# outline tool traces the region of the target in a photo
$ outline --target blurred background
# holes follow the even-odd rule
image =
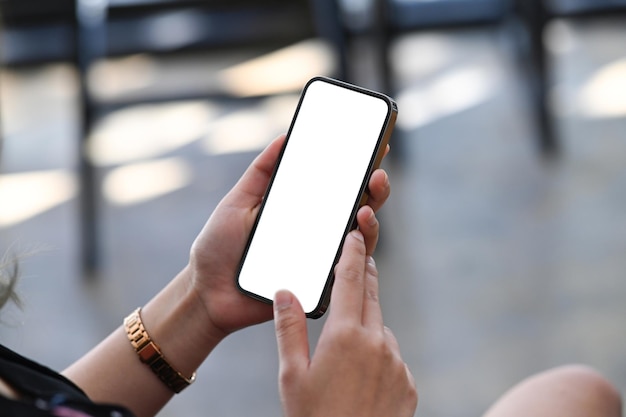
[[[144,303],[185,265],[190,245],[215,206],[268,141],[287,129],[303,84],[314,75],[331,76],[387,93],[398,101],[399,117],[390,155],[384,163],[392,182],[392,197],[379,215],[383,229],[377,260],[381,275],[381,298],[387,324],[394,331],[417,380],[420,398],[417,414],[424,417],[480,415],[506,389],[529,374],[573,361],[593,365],[626,392],[626,13],[626,0],[72,0],[0,0],[1,30],[0,110],[1,124],[0,193],[0,252],[21,255],[23,309],[3,310],[0,342],[60,371],[117,327],[128,312]],[[280,416],[276,384],[277,360],[272,322],[231,335],[199,370],[197,383],[163,409],[161,416]],[[324,319],[310,323],[313,344]]]

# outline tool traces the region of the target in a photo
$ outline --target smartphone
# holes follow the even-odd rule
[[[371,173],[380,165],[396,120],[397,106],[392,99],[380,93],[326,77],[317,77],[310,80],[303,90],[282,150],[242,257],[236,279],[239,290],[256,299],[271,303],[274,295],[279,289],[289,289],[299,300],[309,318],[320,318],[327,309],[334,276],[334,268],[339,259],[345,237],[356,225],[356,214],[359,208],[367,202],[367,186]]]

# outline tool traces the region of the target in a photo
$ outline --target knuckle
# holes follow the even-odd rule
[[[279,373],[279,382],[281,386],[290,387],[294,387],[298,385],[299,376],[298,367],[294,364],[290,362],[281,363]]]
[[[391,352],[383,336],[378,332],[369,331],[361,336],[362,340],[360,342],[364,349],[368,351],[371,358],[376,360],[386,365],[391,362]]]
[[[363,338],[362,332],[360,328],[351,324],[345,324],[341,326],[337,326],[334,332],[333,336],[339,346],[351,346],[355,344],[360,343]]]
[[[366,296],[368,300],[378,303],[379,301],[378,280],[378,276],[376,270],[374,266],[368,263],[366,277]]]
[[[377,303],[379,302],[379,298],[378,291],[377,291],[374,289],[368,289],[366,293],[367,299],[375,303]]]
[[[367,357],[372,357],[372,354],[376,351],[372,347],[372,339],[366,329],[356,325],[347,323],[345,324],[336,326],[332,331],[332,335],[331,336],[336,347],[342,352],[357,351],[361,353],[367,353]]]
[[[356,283],[360,282],[363,278],[363,270],[353,263],[347,265],[343,264],[339,264],[335,271],[336,279],[340,279],[352,283]]]
[[[392,331],[389,327],[385,326],[384,329],[384,334],[386,339],[390,345],[395,347],[398,348],[398,342],[395,336]]]

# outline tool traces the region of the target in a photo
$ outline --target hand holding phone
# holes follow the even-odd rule
[[[393,100],[379,93],[327,78],[318,77],[311,80],[304,89],[277,165],[246,247],[237,276],[238,286],[244,293],[262,301],[271,302],[274,295],[279,289],[288,289],[298,297],[309,317],[320,317],[327,308],[332,284],[334,267],[339,258],[346,234],[354,227],[356,212],[367,200],[366,188],[370,175],[380,164],[395,123],[397,109]]]

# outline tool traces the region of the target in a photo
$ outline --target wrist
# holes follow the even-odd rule
[[[143,325],[141,314],[141,308],[138,308],[124,319],[124,326],[129,340],[138,355],[139,359],[150,368],[153,372],[169,389],[175,393],[179,393],[190,385],[195,381],[196,375],[195,371],[191,376],[186,376],[181,373],[171,366],[169,362],[162,353],[158,345],[153,341]]]
[[[215,347],[226,336],[223,332],[213,325],[203,301],[191,284],[191,272],[186,268],[155,297],[144,306],[141,313],[144,325],[154,341],[160,346],[164,356],[168,358],[174,367],[186,375],[192,375]]]

